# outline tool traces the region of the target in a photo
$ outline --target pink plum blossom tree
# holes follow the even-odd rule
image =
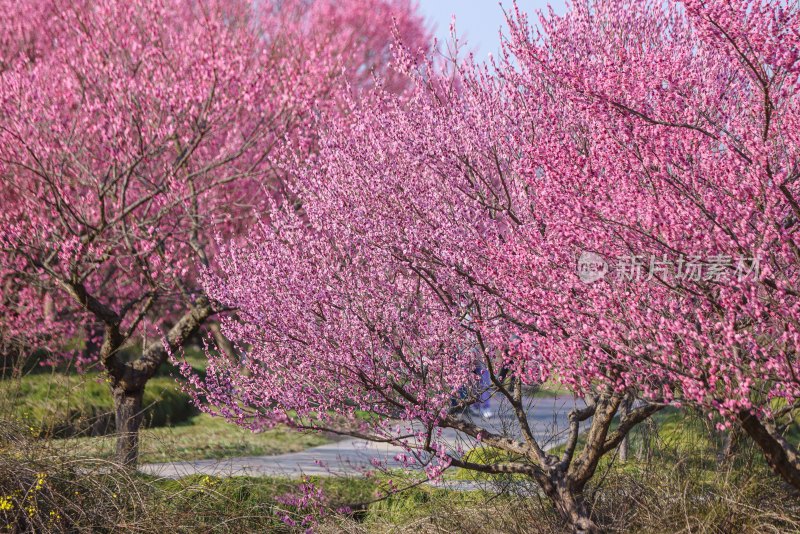
[[[314,146],[313,118],[324,110],[333,114],[348,83],[351,95],[372,84],[373,75],[380,75],[395,35],[417,46],[426,46],[427,33],[410,0],[288,1],[190,0],[40,0],[0,3],[0,200],[0,269],[4,291],[0,309],[0,336],[27,333],[34,343],[60,332],[62,343],[82,330],[84,323],[100,324],[99,362],[107,372],[115,403],[119,462],[136,463],[143,388],[167,356],[222,310],[196,283],[199,270],[214,267],[216,251],[211,233],[233,238],[284,180],[274,161],[287,154],[306,155]],[[121,351],[132,346],[140,355],[129,361]],[[42,306],[46,294],[51,312]]]
[[[509,50],[515,54],[519,69],[505,69],[510,82],[520,88],[520,109],[549,108],[553,112],[537,115],[538,133],[523,147],[537,172],[531,181],[551,230],[563,233],[562,263],[590,252],[610,265],[612,273],[588,286],[569,277],[550,276],[551,287],[535,289],[526,273],[540,265],[528,252],[539,238],[522,238],[514,249],[498,248],[496,260],[518,265],[507,272],[506,282],[530,288],[551,326],[584,323],[584,334],[571,340],[558,357],[561,365],[573,369],[579,382],[602,379],[637,385],[645,397],[658,402],[699,406],[723,428],[738,425],[756,442],[777,474],[800,489],[800,455],[786,432],[796,426],[798,403],[797,243],[798,203],[798,107],[800,12],[795,3],[762,1],[576,2],[564,17],[551,16],[541,19],[542,35],[531,29],[520,13],[512,22]],[[547,296],[554,291],[571,297],[561,304]],[[593,352],[588,366],[585,351]]]
[[[587,326],[576,321],[562,325],[542,317],[537,294],[510,280],[518,263],[502,258],[506,252],[523,254],[538,267],[521,275],[543,292],[552,285],[549,276],[566,276],[580,283],[557,226],[558,214],[538,213],[539,193],[528,184],[536,175],[524,147],[536,123],[520,106],[517,88],[468,60],[453,71],[438,72],[430,62],[418,66],[408,54],[398,54],[398,71],[410,79],[414,89],[402,99],[378,87],[372,98],[352,105],[346,120],[327,123],[318,154],[293,166],[298,176],[294,191],[302,206],[275,203],[246,242],[222,247],[218,272],[207,275],[203,283],[212,299],[237,310],[237,319],[222,322],[225,335],[247,351],[246,363],[211,353],[204,382],[183,368],[194,384],[197,402],[207,410],[253,429],[280,422],[301,429],[326,430],[406,447],[405,461],[423,466],[432,479],[451,466],[493,473],[515,473],[531,477],[552,500],[565,520],[577,530],[598,530],[582,494],[604,454],[614,451],[631,429],[659,409],[661,404],[640,403],[612,429],[612,421],[633,391],[617,372],[612,379],[593,369],[593,354],[576,340]],[[529,424],[523,387],[536,385],[549,377],[558,377],[582,393],[587,403],[571,413],[565,448],[558,454],[547,452],[542,436]],[[452,411],[471,404],[486,390],[478,384],[477,366],[485,368],[494,394],[512,409],[516,429],[507,435]],[[443,440],[442,429],[453,429],[514,457],[484,464],[473,462]],[[586,354],[586,367],[561,364],[572,360],[559,351],[575,346]],[[552,308],[566,305],[567,296],[551,291]],[[518,234],[535,241],[535,247],[522,252]],[[585,444],[579,447],[579,435],[588,428]]]
[[[415,80],[415,92],[403,102],[380,90],[368,104],[354,105],[348,123],[328,128],[318,157],[297,167],[302,208],[274,205],[246,244],[233,244],[223,252],[222,272],[204,279],[211,296],[240,311],[240,322],[226,322],[225,334],[249,350],[246,365],[213,355],[206,382],[194,381],[207,409],[254,428],[280,420],[300,428],[328,429],[405,446],[433,478],[450,465],[494,473],[522,473],[533,477],[575,529],[597,529],[582,495],[602,456],[617,447],[631,428],[665,405],[701,407],[722,426],[739,425],[753,438],[777,473],[797,487],[798,452],[783,433],[794,424],[797,406],[796,303],[797,152],[798,10],[788,3],[752,1],[650,2],[600,0],[571,3],[565,16],[541,15],[538,31],[518,9],[514,11],[504,55],[488,69],[467,61],[447,75],[400,55],[401,71]],[[573,411],[565,450],[559,456],[546,452],[526,424],[521,387],[554,376],[588,399],[586,408]],[[468,404],[477,396],[476,357],[489,371],[493,390],[517,411],[517,435],[503,436],[450,413],[450,405],[466,387]],[[472,464],[440,441],[440,428],[455,428],[520,459],[487,465]],[[583,447],[577,446],[581,422],[590,420]],[[635,395],[640,401],[620,413]],[[588,261],[599,270],[581,271]]]

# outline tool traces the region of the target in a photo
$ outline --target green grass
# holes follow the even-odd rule
[[[371,526],[375,527],[388,524],[394,525],[411,524],[417,520],[431,516],[442,510],[466,509],[486,501],[491,495],[482,491],[456,491],[432,487],[428,485],[420,485],[373,502],[368,507],[363,520],[369,531]]]
[[[73,457],[59,455],[52,447],[82,440],[33,440],[24,438],[7,442],[6,446],[21,446],[16,454],[0,454],[0,496],[20,494],[14,509],[33,505],[44,526],[49,524],[51,510],[70,511],[79,521],[71,531],[96,531],[100,525],[144,533],[157,532],[300,532],[309,526],[321,532],[560,532],[563,526],[548,501],[537,496],[494,495],[492,485],[485,491],[453,491],[422,485],[398,494],[386,495],[387,488],[403,488],[419,479],[420,474],[397,470],[368,478],[313,477],[303,480],[274,477],[239,477],[221,478],[199,475],[173,480],[108,469],[105,463],[79,462],[70,461]],[[650,428],[653,457],[649,460],[634,458],[626,464],[603,464],[586,492],[609,531],[655,533],[681,528],[694,532],[770,532],[799,531],[800,507],[792,496],[757,463],[748,465],[744,448],[742,461],[726,470],[713,462],[717,437],[704,432],[708,427],[700,417],[672,410],[656,416],[657,428]],[[298,484],[312,484],[324,492],[321,504],[298,507],[282,498],[288,495],[300,495]],[[202,416],[191,419],[197,435],[218,430],[224,436],[228,430],[221,421]],[[33,492],[30,500],[25,492],[46,474],[45,490]],[[471,452],[473,461],[494,461],[491,451]],[[312,522],[301,524],[312,515],[323,522],[318,530]],[[285,524],[284,516],[299,524],[292,529]],[[691,462],[693,456],[706,458],[695,465]]]
[[[660,443],[659,451],[664,452],[669,451],[677,455],[700,450],[706,451],[718,446],[709,439],[709,433],[697,416],[688,414],[675,408],[667,408],[651,416],[649,420],[634,428],[629,437],[631,444],[635,449],[643,438],[642,432],[646,424],[655,429],[655,435],[651,437]],[[561,454],[565,448],[563,444],[552,449],[551,453],[557,455]],[[580,435],[578,441],[578,452],[585,445],[585,434]],[[609,432],[613,431],[618,423],[618,417],[612,422]]]
[[[347,478],[320,476],[316,477],[307,477],[303,480],[281,477],[264,476],[260,477],[235,476],[231,477],[217,477],[205,475],[192,475],[178,479],[160,479],[153,477],[145,477],[153,482],[160,489],[170,495],[187,492],[209,496],[213,495],[222,500],[226,500],[238,507],[262,507],[266,504],[274,502],[275,498],[293,492],[301,482],[309,483],[322,489],[332,506],[351,506],[366,503],[374,499],[381,483],[363,477]]]
[[[284,427],[253,433],[221,419],[199,414],[189,401],[189,397],[170,376],[154,376],[146,385],[144,403],[146,408],[145,425],[140,437],[141,461],[151,463],[246,456],[269,455],[300,451],[330,441],[322,435],[296,432]],[[0,380],[0,408],[6,417],[23,424],[33,436],[65,438],[61,446],[73,456],[104,458],[113,458],[115,439],[108,433],[113,432],[113,403],[108,384],[100,373],[71,374],[52,372],[48,374],[30,374],[19,378]],[[188,351],[187,360],[202,372],[204,360],[199,353]]]
[[[66,437],[83,433],[100,433],[113,419],[113,402],[108,385],[100,373],[74,374],[50,373],[46,374],[31,374],[20,378],[0,380],[0,406],[7,415],[27,425],[33,434]],[[174,379],[167,377],[155,377],[147,383],[144,398],[146,412],[145,421],[148,426],[162,426],[186,421],[198,412],[189,404],[189,396],[181,391]]]
[[[285,513],[296,520],[313,511],[282,504],[281,497],[297,493],[299,480],[276,477],[237,477],[221,478],[198,475],[175,480],[158,480],[154,482],[165,494],[171,496],[168,505],[171,515],[180,515],[191,509],[193,517],[193,528],[205,528],[216,532],[221,518],[257,518],[258,524],[247,525],[271,531],[283,531],[287,526],[279,519]],[[450,491],[423,485],[386,496],[389,478],[384,475],[374,478],[307,477],[304,481],[320,489],[325,497],[320,511],[326,514],[341,512],[344,508],[369,531],[382,531],[392,525],[408,525],[444,511],[470,507],[486,501],[488,494],[476,491]],[[275,523],[269,524],[270,515]]]
[[[144,429],[140,435],[140,462],[145,463],[158,463],[174,461],[186,461],[202,459],[220,459],[228,457],[272,455],[301,451],[307,448],[327,443],[328,439],[319,434],[304,433],[280,427],[256,433],[241,428],[222,419],[203,414],[193,417],[184,423],[170,427]],[[64,446],[73,453],[83,457],[112,458],[114,450],[114,436],[105,437],[76,438],[65,440]]]

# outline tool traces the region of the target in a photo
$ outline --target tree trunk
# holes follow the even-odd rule
[[[143,390],[128,391],[118,386],[113,391],[115,410],[115,419],[117,436],[116,447],[116,461],[123,466],[134,468],[138,460],[139,430],[143,420]]]
[[[636,457],[638,461],[643,462],[650,463],[652,459],[652,441],[653,437],[656,433],[656,430],[652,421],[648,421],[641,425],[639,431],[641,443],[636,452]]]
[[[581,495],[577,494],[570,488],[565,476],[555,477],[555,479],[550,486],[544,488],[547,495],[554,504],[559,514],[569,525],[573,533],[578,534],[595,534],[602,531],[591,518],[584,501]]]
[[[216,322],[212,322],[209,326],[209,328],[212,333],[219,351],[232,361],[239,362],[239,357],[236,349],[233,344],[222,332],[220,325]]]
[[[147,382],[167,359],[167,351],[162,343],[153,343],[143,353],[140,358],[131,362],[121,362],[115,356],[122,342],[118,334],[118,327],[108,327],[104,347],[101,351],[101,357],[114,380],[112,391],[114,397],[117,435],[116,458],[121,465],[135,467],[138,460],[138,432],[143,420],[142,402],[144,389]],[[205,297],[199,297],[195,306],[182,316],[167,332],[165,340],[171,351],[183,345],[188,338],[193,335],[204,321],[212,315],[212,308]]]
[[[741,429],[739,426],[735,425],[725,432],[724,441],[721,460],[723,464],[728,464],[732,462],[739,448],[739,445]]]
[[[800,490],[800,455],[795,447],[788,442],[785,438],[763,423],[750,413],[743,411],[738,414],[739,422],[743,429],[759,447],[768,463],[776,473],[795,488]]]
[[[629,451],[629,436],[627,433],[620,443],[619,448],[618,457],[620,462],[624,463],[628,461]],[[633,402],[633,398],[627,395],[621,404],[619,412],[620,418],[623,418],[629,414]]]
[[[619,449],[619,460],[621,463],[625,463],[628,461],[629,447],[629,438],[627,435],[620,444]]]

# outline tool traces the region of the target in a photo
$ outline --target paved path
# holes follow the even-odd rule
[[[401,447],[370,442],[359,439],[345,439],[294,453],[269,456],[245,457],[143,465],[139,468],[146,473],[169,478],[176,478],[193,474],[204,474],[218,476],[244,475],[253,476],[263,475],[297,477],[304,475],[357,475],[372,467],[372,462],[377,460],[386,468],[402,467],[400,463],[394,459],[397,454],[406,452]],[[526,399],[526,411],[531,429],[544,448],[552,447],[564,442],[568,412],[580,402],[570,397],[555,397]],[[518,423],[507,405],[494,402],[495,414],[488,419],[477,417],[477,421],[487,430],[511,436],[519,436]],[[469,451],[476,443],[474,439],[451,429],[444,429],[441,435],[451,450]]]

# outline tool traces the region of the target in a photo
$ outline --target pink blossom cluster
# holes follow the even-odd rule
[[[74,338],[82,320],[109,324],[129,336],[160,336],[161,329],[177,320],[202,292],[197,282],[198,271],[214,264],[216,234],[232,240],[254,221],[254,215],[287,178],[275,165],[286,153],[301,155],[313,149],[317,117],[324,111],[331,114],[382,75],[396,34],[422,48],[428,42],[427,31],[411,0],[290,1],[200,0],[33,0],[21,2],[0,2],[0,200],[0,273],[4,287],[1,323],[20,313],[10,308],[35,308],[26,286],[50,293],[61,318],[62,340]],[[38,322],[31,316],[25,329],[35,341]]]
[[[334,120],[325,127],[318,155],[290,165],[299,180],[292,191],[297,203],[273,205],[247,241],[221,248],[220,271],[203,279],[210,296],[239,311],[224,332],[248,352],[244,363],[211,356],[207,383],[199,385],[208,408],[248,425],[276,419],[303,428],[346,428],[350,434],[397,441],[424,453],[434,478],[450,458],[431,430],[444,420],[458,392],[474,390],[478,362],[494,375],[533,384],[553,377],[581,393],[602,386],[660,403],[697,405],[726,423],[738,422],[767,441],[780,442],[776,411],[800,402],[797,353],[800,340],[797,230],[800,226],[798,143],[798,8],[787,2],[748,1],[658,2],[597,0],[571,3],[566,15],[541,14],[538,29],[516,8],[509,18],[509,37],[501,58],[481,66],[468,58],[443,69],[399,49],[395,75],[407,77],[411,88],[401,99],[378,84],[371,99],[350,104],[345,120]],[[757,278],[659,280],[648,285],[610,277],[588,285],[577,276],[576,259],[586,251],[608,258],[641,255],[668,258],[720,255],[761,259]],[[388,420],[407,424],[399,435]]]
[[[521,17],[511,21],[510,51],[519,60],[519,69],[508,71],[522,108],[540,111],[525,118],[538,129],[523,145],[531,166],[529,184],[538,191],[538,211],[559,238],[564,267],[583,250],[609,257],[637,254],[676,260],[682,257],[725,255],[760,259],[759,277],[704,280],[663,278],[656,284],[627,283],[609,277],[589,287],[575,283],[574,276],[553,276],[545,291],[525,283],[524,273],[534,267],[523,254],[497,248],[497,259],[522,259],[510,273],[543,304],[553,303],[552,292],[572,295],[556,313],[546,312],[550,330],[571,324],[563,345],[551,358],[573,371],[579,383],[601,378],[621,387],[637,386],[646,397],[672,402],[688,401],[733,419],[743,412],[768,412],[773,398],[791,406],[800,394],[797,370],[796,276],[798,73],[796,42],[800,20],[797,9],[779,2],[597,2],[574,5],[566,16],[543,18],[543,35],[533,35]],[[528,251],[542,241],[533,233],[515,244]]]
[[[291,508],[293,510],[277,510],[280,520],[288,526],[298,528],[305,528],[307,532],[313,532],[313,527],[317,525],[318,521],[329,512],[328,498],[323,490],[305,477],[303,481],[290,492],[276,497],[276,501],[281,505]]]

